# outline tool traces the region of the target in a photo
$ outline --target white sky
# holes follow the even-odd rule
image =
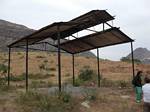
[[[116,17],[115,16],[114,26],[120,27],[123,32],[133,39],[135,39],[134,46],[134,48],[141,47],[145,47],[149,49],[150,49],[149,42],[150,24],[149,19],[150,21],[150,0],[0,0],[0,19],[2,19],[20,24],[22,24],[30,28],[37,29],[38,29],[54,22],[65,21],[67,21],[87,12],[91,10],[97,9],[102,10],[107,9],[107,10],[111,15],[115,15]],[[125,56],[130,53],[130,44],[126,44],[122,45],[118,45],[113,47],[100,48],[100,57],[105,58],[113,60],[118,60],[122,57]]]

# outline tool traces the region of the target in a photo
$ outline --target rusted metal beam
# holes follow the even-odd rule
[[[10,86],[10,67],[11,55],[11,48],[9,46],[8,50],[9,54],[8,52],[8,80],[7,78],[8,82],[8,86]]]

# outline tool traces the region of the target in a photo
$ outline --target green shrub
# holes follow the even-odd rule
[[[126,57],[122,57],[120,60],[124,62],[128,62],[131,63],[132,61],[130,58]],[[139,64],[143,63],[138,59],[134,59],[134,62],[138,64]]]
[[[55,90],[55,96],[65,103],[67,103],[71,101],[71,97],[72,98],[70,93],[65,91],[65,87],[62,87],[62,88],[61,92],[57,90]]]
[[[89,85],[89,82],[92,82],[90,81],[95,82],[97,78],[97,77],[96,73],[91,69],[90,68],[89,66],[84,66],[80,71],[78,78],[75,79],[75,83],[74,86],[87,85]]]
[[[96,75],[95,74],[93,70],[92,69],[91,70],[89,66],[85,66],[84,68],[80,70],[79,79],[83,80],[84,81],[88,81],[94,78],[92,77]]]
[[[8,66],[4,65],[5,64],[0,64],[0,72],[5,73],[7,73],[8,69]]]
[[[35,74],[29,73],[28,76],[29,79],[33,79],[36,80],[41,79],[45,79],[51,76],[51,74],[47,74],[43,75],[39,73]],[[15,75],[17,76],[12,75],[10,78],[11,81],[22,81],[26,79],[26,73],[22,73],[21,75]],[[6,81],[8,77],[6,77],[5,79]],[[1,77],[1,79],[2,79],[2,78]]]
[[[23,112],[28,112],[26,111],[33,112],[69,112],[73,111],[73,109],[77,111],[78,111],[78,108],[76,108],[76,102],[73,101],[75,100],[69,100],[71,96],[69,96],[63,93],[59,93],[59,95],[61,94],[61,97],[58,97],[54,95],[51,95],[39,93],[36,91],[29,91],[25,93],[20,93],[20,94],[16,101],[19,106]]]
[[[48,81],[47,84],[48,87],[52,87],[54,84],[52,82]]]
[[[46,71],[56,71],[56,68],[52,67],[50,68],[45,68]]]
[[[46,58],[43,56],[36,56],[36,58]]]
[[[39,83],[40,82],[36,81],[33,80],[30,85],[31,88],[37,89],[39,87]]]
[[[7,79],[5,78],[0,78],[0,86],[6,85]]]
[[[74,87],[75,86],[77,87],[83,84],[83,81],[80,79],[79,78],[75,79]]]
[[[101,86],[104,87],[115,87],[119,88],[117,87],[123,88],[127,88],[132,87],[131,82],[130,84],[131,81],[118,80],[114,81],[116,80],[111,80],[104,78],[101,80]]]
[[[8,70],[8,67],[6,65],[2,64],[0,64],[0,85],[5,85],[7,81],[7,77],[6,74]]]
[[[24,73],[23,73],[20,75],[15,76],[13,74],[10,78],[10,81],[22,81],[26,79],[26,74]]]
[[[43,62],[46,63],[48,63],[48,60],[45,59]]]
[[[117,86],[123,88],[131,87],[132,86],[130,82],[131,81],[118,80],[120,81],[115,81],[118,83]]]
[[[94,89],[91,88],[89,89],[84,89],[83,92],[84,100],[88,100],[93,101],[97,99],[98,95],[98,94],[97,90],[93,88]]]
[[[64,75],[66,76],[64,77],[69,77],[71,75],[68,73]]]
[[[22,53],[21,52],[17,52],[17,55],[21,55]]]
[[[101,81],[101,86],[104,87],[115,87],[115,83],[112,82],[114,81],[104,78],[102,78]]]
[[[48,87],[48,85],[45,81],[39,80],[41,81],[33,80],[30,85],[30,87],[35,89],[39,88],[43,88]]]
[[[46,67],[45,64],[43,64],[39,65],[39,67],[40,71],[45,70]]]
[[[16,90],[17,89],[13,86],[9,86],[5,84],[4,85],[0,85],[0,93],[5,92]]]
[[[46,75],[39,73],[35,74],[29,74],[29,78],[32,79],[36,80],[37,79],[45,79],[51,76],[50,74],[44,74]]]

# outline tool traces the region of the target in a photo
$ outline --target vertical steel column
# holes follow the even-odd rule
[[[74,68],[74,54],[72,54],[72,65],[73,69],[72,67],[73,73],[73,78],[72,76],[73,80],[73,87],[75,85],[75,81]]]
[[[58,46],[58,78],[59,88],[59,92],[61,92],[61,60],[60,47],[60,26],[57,26],[57,38],[58,44],[57,42]]]
[[[28,91],[28,38],[26,41],[26,91]]]
[[[8,58],[8,80],[7,78],[8,82],[8,87],[10,84],[10,62],[11,58],[10,60],[11,56],[11,48],[9,47],[8,51],[9,49],[8,53],[9,51]]]
[[[105,24],[103,22],[103,32],[105,29]]]
[[[45,47],[44,45],[45,48],[45,52],[47,50],[46,43],[44,43]]]
[[[97,65],[98,69],[98,87],[100,87],[100,76],[99,63],[99,49],[97,47],[97,63],[98,67]]]
[[[133,43],[131,41],[131,52],[132,64],[133,76],[134,79],[135,73],[134,60],[133,47]]]

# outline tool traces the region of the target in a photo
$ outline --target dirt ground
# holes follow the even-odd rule
[[[89,108],[81,104],[84,102],[86,102],[86,100],[83,100],[83,96],[75,94],[77,95],[73,96],[77,98],[75,99],[78,99],[78,105],[74,106],[79,109],[79,112],[143,112],[142,108],[142,105],[144,104],[140,103],[139,104],[135,102],[134,93],[132,89],[124,89],[100,88],[96,88],[97,93],[97,99],[92,101],[89,101],[88,104]],[[19,108],[17,103],[16,100],[18,97],[20,93],[20,91],[24,91],[25,92],[24,90],[12,90],[10,91],[1,92],[0,95],[0,112],[21,112],[23,111]],[[39,88],[39,92],[48,92],[48,88],[45,88],[41,91]],[[29,104],[32,102],[28,102]],[[50,94],[49,92],[48,94]]]

